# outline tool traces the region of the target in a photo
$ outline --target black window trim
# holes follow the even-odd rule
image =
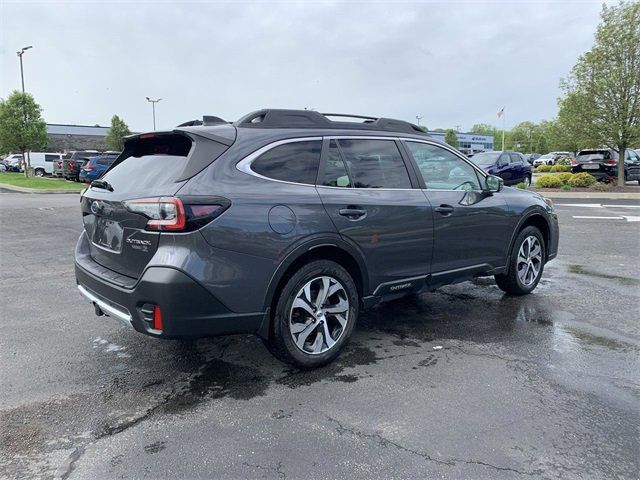
[[[411,138],[402,137],[399,139],[402,143],[409,142],[422,143],[442,148],[460,159],[472,167],[476,172],[479,178],[480,183],[486,182],[488,174],[481,169],[466,157],[448,146],[438,142]],[[428,189],[421,174],[418,177],[421,189],[427,191],[450,191],[463,192],[463,190],[431,189]],[[406,145],[403,145],[411,161],[412,165],[416,172],[419,172],[418,166],[409,149]],[[481,189],[472,191],[482,191],[482,184]]]
[[[410,158],[405,151],[400,138],[396,136],[377,136],[344,134],[346,135],[332,135],[323,137],[323,146],[316,184],[317,188],[324,188],[346,190],[364,190],[387,191],[410,191],[420,189],[419,181]],[[412,188],[397,188],[355,187],[351,186],[347,187],[338,187],[321,185],[324,178],[325,166],[331,140],[341,140],[339,139],[352,140],[380,140],[391,141],[395,143],[408,174]],[[353,180],[349,168],[345,161],[345,167],[349,176],[350,182],[353,185]],[[336,142],[341,156],[344,162],[344,156],[338,142]]]

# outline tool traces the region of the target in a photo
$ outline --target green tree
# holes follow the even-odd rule
[[[627,149],[640,142],[640,2],[621,1],[618,5],[602,7],[600,23],[596,29],[595,42],[591,50],[581,56],[568,77],[561,84],[564,95],[559,101],[559,123],[569,129],[570,134],[584,142],[582,148],[593,146],[606,146],[616,149],[620,155],[618,170],[618,185],[624,185],[624,156]]]
[[[105,140],[106,145],[110,150],[121,151],[124,149],[124,137],[125,137],[131,134],[130,129],[123,120],[116,115],[114,115],[111,120],[111,126]]]
[[[24,154],[30,150],[40,150],[45,148],[47,143],[46,123],[41,117],[41,108],[35,101],[31,94],[14,91],[5,99],[0,99],[0,152],[6,153],[20,151],[23,155],[23,163],[25,176],[29,177],[31,168],[28,154]]]
[[[456,148],[458,147],[458,143],[457,136],[455,130],[451,129],[450,129],[446,131],[445,138],[445,142],[451,146],[452,146]]]

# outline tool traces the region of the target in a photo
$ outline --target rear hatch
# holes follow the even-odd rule
[[[157,250],[160,236],[167,235],[149,228],[150,218],[144,214],[145,202],[149,202],[150,208],[161,199],[171,199],[188,180],[227,150],[232,141],[228,145],[180,132],[146,134],[130,138],[126,143],[124,151],[100,180],[94,180],[81,199],[81,206],[84,226],[90,245],[90,254],[95,262],[122,275],[138,278]],[[97,184],[107,188],[97,188]]]
[[[582,169],[588,171],[594,171],[604,170],[606,166],[615,166],[616,162],[615,158],[613,158],[610,151],[605,149],[606,150],[586,150],[579,152],[579,153],[575,160],[575,164],[581,166]]]

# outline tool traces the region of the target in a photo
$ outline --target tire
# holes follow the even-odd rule
[[[44,177],[45,175],[45,171],[41,168],[36,168],[34,174],[38,177]]]
[[[516,295],[523,295],[528,294],[535,289],[542,275],[544,268],[546,253],[546,248],[543,237],[539,229],[533,226],[528,226],[521,231],[517,237],[512,251],[509,256],[508,273],[495,275],[495,279],[496,283],[500,289],[509,294]],[[528,247],[532,247],[532,253],[536,252],[536,246],[539,246],[539,252],[534,257],[528,254]],[[517,268],[524,263],[526,263],[526,272]],[[528,258],[525,262],[521,259]]]
[[[526,175],[523,182],[526,186],[528,189],[531,185],[531,176],[527,175]]]
[[[355,284],[349,273],[337,263],[326,260],[316,260],[305,265],[290,277],[279,293],[275,309],[270,337],[265,343],[270,352],[281,361],[303,369],[319,368],[335,359],[346,344],[354,328],[359,312],[359,295]],[[325,299],[324,308],[328,310],[333,306],[334,312],[317,311],[316,304],[321,291],[327,291],[331,294]],[[331,340],[326,341],[327,334]]]

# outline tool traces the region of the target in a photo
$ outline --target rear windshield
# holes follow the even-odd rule
[[[501,154],[501,152],[484,152],[474,155],[470,160],[478,166],[489,166],[493,165]]]
[[[118,192],[140,191],[175,182],[187,164],[187,159],[192,143],[189,138],[181,135],[163,135],[147,139],[136,139],[128,142],[126,148],[126,157],[108,171],[103,178]]]
[[[584,151],[580,152],[577,158],[582,161],[595,161],[611,159],[611,152],[608,150],[593,150],[591,151]]]

